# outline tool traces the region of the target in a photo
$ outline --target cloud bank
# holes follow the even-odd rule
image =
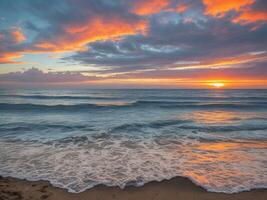
[[[123,76],[131,77],[153,75],[163,77],[167,74],[174,75],[178,78],[185,73],[195,74],[200,71],[208,73],[217,69],[234,71],[238,69],[241,74],[251,68],[259,74],[264,74],[267,54],[267,3],[263,0],[138,0],[65,0],[59,1],[49,0],[45,1],[37,0],[14,1],[2,0],[0,4],[0,16],[2,20],[0,27],[0,64],[24,64],[20,59],[25,55],[31,55],[49,53],[60,53],[71,52],[71,54],[60,58],[64,62],[85,66],[94,66],[95,78],[111,78]],[[60,79],[72,80],[73,77],[65,74],[64,78]],[[81,70],[77,68],[76,72],[79,74]],[[38,77],[36,73],[29,75]],[[91,73],[89,69],[84,73]],[[43,77],[39,77],[41,82]]]

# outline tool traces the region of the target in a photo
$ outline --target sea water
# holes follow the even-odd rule
[[[67,189],[71,192],[80,192],[99,184],[123,187],[130,185],[139,186],[151,181],[159,181],[179,176],[187,177],[197,184],[205,188],[209,191],[231,193],[258,188],[267,188],[267,90],[136,90],[132,89],[114,90],[100,90],[78,89],[9,90],[1,89],[0,94],[0,175],[21,178],[31,180],[46,180],[55,186]]]

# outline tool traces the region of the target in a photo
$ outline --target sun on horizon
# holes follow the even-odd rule
[[[213,82],[215,83],[210,83],[209,85],[215,88],[221,88],[225,86],[225,84],[221,82]]]
[[[213,83],[210,85],[216,88],[221,88],[225,86],[225,84],[223,83],[217,82],[219,83]]]

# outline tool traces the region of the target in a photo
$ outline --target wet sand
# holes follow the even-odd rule
[[[173,178],[173,179],[160,182],[151,182],[141,187],[128,187],[124,189],[121,189],[117,187],[97,186],[84,192],[76,194],[67,192],[66,190],[51,186],[48,182],[42,181],[37,181],[35,182],[10,178],[6,178],[0,177],[0,200],[73,200],[180,200],[178,199],[185,200],[267,200],[267,189],[258,189],[247,192],[243,192],[234,194],[211,193],[196,185],[186,178],[180,177]]]

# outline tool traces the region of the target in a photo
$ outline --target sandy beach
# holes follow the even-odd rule
[[[267,189],[258,189],[246,192],[242,192],[234,194],[227,194],[207,192],[207,191],[191,182],[189,179],[181,177],[177,177],[170,180],[166,180],[161,182],[151,182],[141,187],[128,187],[124,189],[121,189],[117,187],[109,187],[101,185],[77,194],[69,193],[65,190],[51,186],[48,182],[40,181],[33,182],[11,178],[6,178],[0,177],[0,200],[72,200],[143,200],[175,200],[179,199],[188,200],[263,200],[267,199]]]

